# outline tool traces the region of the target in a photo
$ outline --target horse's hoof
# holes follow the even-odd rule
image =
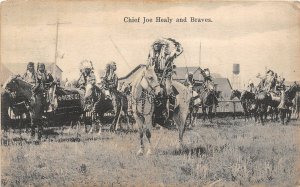
[[[142,149],[139,149],[138,153],[137,151],[137,156],[140,156],[144,155],[144,149],[140,148]]]
[[[153,154],[151,149],[148,149],[147,154],[145,155],[149,156]]]

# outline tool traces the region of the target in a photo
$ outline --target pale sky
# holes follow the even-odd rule
[[[1,63],[53,62],[55,51],[56,26],[50,25],[57,21],[69,23],[59,26],[58,54],[65,56],[57,62],[63,71],[63,78],[77,78],[79,74],[78,66],[82,60],[87,59],[93,61],[97,73],[104,68],[106,63],[110,61],[116,61],[118,68],[117,72],[120,77],[125,75],[138,64],[145,63],[151,43],[159,37],[171,37],[181,43],[185,52],[174,61],[177,66],[199,66],[200,41],[201,43],[201,68],[209,67],[211,72],[220,74],[231,79],[232,75],[232,64],[240,64],[241,68],[240,78],[246,83],[249,79],[256,80],[255,76],[259,73],[263,73],[266,66],[270,68],[290,81],[299,80],[300,64],[300,19],[299,4],[283,2],[261,3],[254,2],[248,3],[213,2],[207,3],[139,3],[127,3],[121,2],[113,3],[101,1],[79,2],[80,1],[50,2],[10,2],[2,4],[1,21]],[[214,22],[208,23],[174,23],[150,23],[146,24],[138,23],[126,23],[122,20],[126,17],[148,17],[154,18],[158,16],[174,18],[189,17],[209,18]],[[115,47],[111,39],[113,40],[120,52]],[[123,55],[129,65],[124,62]]]

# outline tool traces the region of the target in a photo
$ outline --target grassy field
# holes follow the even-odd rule
[[[299,186],[300,173],[299,162],[299,136],[300,130],[299,121],[293,121],[285,126],[275,123],[268,123],[264,126],[257,125],[252,122],[245,123],[243,120],[215,119],[213,124],[204,124],[198,120],[195,128],[186,131],[184,138],[185,148],[178,149],[178,131],[153,130],[152,138],[153,146],[157,145],[154,150],[154,154],[150,156],[136,156],[139,146],[138,134],[134,132],[113,134],[109,132],[104,132],[100,135],[80,133],[79,139],[74,139],[75,135],[74,129],[70,134],[53,134],[38,145],[28,143],[21,138],[28,139],[28,135],[22,133],[22,138],[17,134],[12,135],[13,140],[9,146],[1,146],[1,186],[8,186],[139,186],[238,186],[242,185],[283,186]]]

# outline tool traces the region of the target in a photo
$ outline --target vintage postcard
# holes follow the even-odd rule
[[[300,186],[299,154],[300,149],[299,142],[300,20],[300,2],[218,1],[115,1],[95,0],[35,1],[8,0],[1,3],[1,61],[0,65],[1,95],[1,186]]]

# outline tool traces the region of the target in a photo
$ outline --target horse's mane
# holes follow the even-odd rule
[[[21,77],[17,77],[16,79],[23,82],[25,84],[32,87],[35,85],[33,84],[32,84],[28,82],[27,82],[23,79]]]
[[[131,82],[132,88],[132,94],[134,94],[138,91],[137,88],[138,85],[142,79],[142,77],[145,71],[146,71],[146,67],[143,67],[140,72],[136,75],[135,79]]]
[[[131,84],[132,86],[138,84],[142,77],[142,76],[146,69],[146,67],[142,67],[140,72],[136,75],[135,79],[133,80]]]
[[[24,80],[20,76],[16,75],[12,76],[10,76],[3,85],[2,88],[5,89],[6,88],[8,83],[9,83],[14,79],[21,81],[25,84],[32,87],[35,86],[33,84],[29,83]]]

